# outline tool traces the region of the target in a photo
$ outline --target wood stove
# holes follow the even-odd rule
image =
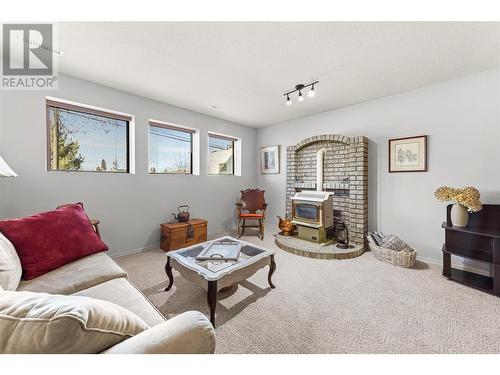
[[[299,238],[310,241],[320,243],[324,243],[328,242],[327,235],[327,231],[332,229],[334,223],[333,210],[333,193],[329,192],[315,191],[308,191],[304,192],[297,192],[292,198],[292,222],[297,225]]]

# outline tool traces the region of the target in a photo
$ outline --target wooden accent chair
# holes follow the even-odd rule
[[[101,238],[98,225],[100,224],[100,221],[96,219],[90,219],[92,225],[95,231],[99,238]],[[72,205],[72,203],[68,203],[70,204],[64,204],[57,206],[57,209],[67,206]]]
[[[264,225],[265,213],[267,206],[265,202],[264,190],[254,189],[241,190],[241,199],[236,203],[238,218],[238,239],[243,235],[245,228],[251,227],[255,228],[259,228],[260,234],[260,239],[263,240],[264,236]],[[246,219],[253,220],[257,220],[259,225],[246,225]]]

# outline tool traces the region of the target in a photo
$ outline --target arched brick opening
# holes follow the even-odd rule
[[[334,192],[334,212],[336,217],[347,224],[350,234],[351,241],[356,244],[366,244],[366,235],[368,227],[368,141],[366,137],[349,137],[336,134],[325,134],[307,138],[292,146],[286,147],[286,174],[286,202],[287,216],[291,213],[291,198],[296,192],[306,190],[316,190],[316,152],[321,148],[326,148],[326,152],[323,169],[324,181],[321,190]]]

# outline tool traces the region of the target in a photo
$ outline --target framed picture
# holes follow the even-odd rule
[[[427,135],[420,136],[392,139],[389,140],[389,173],[400,172],[427,172]]]
[[[277,144],[276,146],[261,147],[261,174],[280,174],[279,146]]]

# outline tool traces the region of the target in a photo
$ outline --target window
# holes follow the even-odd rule
[[[149,174],[156,174],[164,173],[168,174],[193,174],[193,140],[194,130],[182,128],[176,126],[150,121],[149,134],[150,139],[149,158]]]
[[[47,118],[48,144],[48,171],[73,171],[125,173],[130,172],[129,149],[129,130],[131,117],[121,115],[77,105],[51,100],[46,100]]]
[[[208,174],[213,175],[234,175],[234,147],[236,139],[229,137],[211,133],[209,133],[208,141],[209,145],[209,151]]]

